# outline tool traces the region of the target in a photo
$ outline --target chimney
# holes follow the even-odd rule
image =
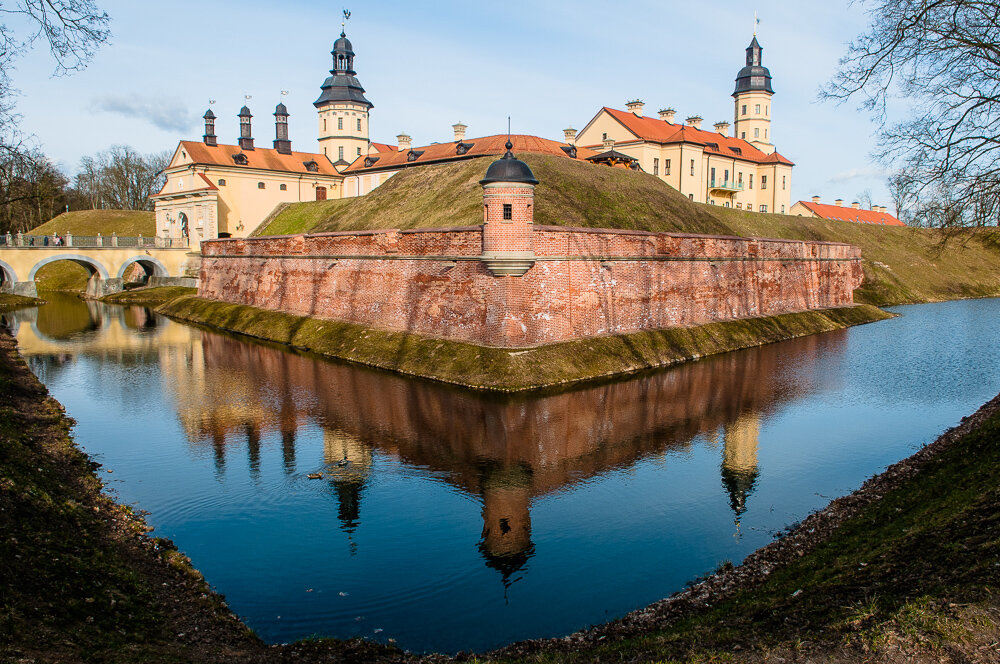
[[[703,119],[699,116],[695,115],[686,119],[686,123],[695,129],[700,129],[701,123]]]
[[[240,121],[240,137],[238,143],[241,150],[250,151],[254,150],[251,128],[251,121],[252,115],[248,107],[244,106],[241,110],[238,116]]]
[[[577,130],[571,127],[564,129],[564,137],[567,144],[574,145],[576,140]]]
[[[729,123],[726,121],[722,121],[714,124],[715,131],[724,136],[728,136]]]
[[[217,146],[217,137],[215,134],[215,124],[216,116],[209,108],[204,115],[203,118],[205,122],[205,133],[203,136],[203,142],[209,146]]]
[[[276,107],[274,115],[275,117],[276,138],[273,143],[274,149],[281,154],[291,154],[291,143],[288,132],[288,119],[289,115],[286,107],[283,103],[279,103]]]
[[[814,203],[819,204],[821,201],[821,197],[817,195],[815,195],[811,197],[811,201]]]
[[[614,139],[607,138],[609,139],[604,139],[603,144],[603,149],[606,151],[610,151],[614,149],[614,145],[615,143]]]
[[[860,203],[856,201],[854,202],[852,202],[851,206],[852,208],[857,210],[860,209]]]
[[[667,108],[659,110],[659,119],[663,120],[672,124],[674,122],[675,110],[672,108]]]
[[[835,200],[835,204],[836,206],[841,207],[843,204],[843,199],[838,198],[838,199]]]
[[[454,142],[461,142],[465,140],[467,126],[460,121],[452,126],[454,133]]]
[[[404,132],[396,136],[398,144],[398,151],[402,152],[411,150],[412,144],[412,138]]]
[[[627,109],[638,117],[642,117],[643,115],[644,102],[639,99],[635,99],[627,102],[626,105]]]

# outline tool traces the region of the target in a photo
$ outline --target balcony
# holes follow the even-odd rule
[[[709,184],[709,188],[710,192],[735,193],[744,190],[744,183],[730,180],[716,180],[712,179]]]

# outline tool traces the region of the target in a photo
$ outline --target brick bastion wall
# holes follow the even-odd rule
[[[210,299],[495,347],[517,348],[609,334],[617,334],[848,305],[862,280],[859,248],[835,243],[542,226],[532,225],[530,240],[534,250],[529,269],[522,276],[496,275],[484,260],[484,227],[346,232],[204,241],[199,295]]]

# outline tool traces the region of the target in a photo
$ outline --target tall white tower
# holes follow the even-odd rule
[[[353,47],[343,30],[333,49],[333,69],[321,87],[322,93],[314,103],[318,113],[319,152],[326,155],[340,171],[361,156],[366,154],[369,142],[369,111],[374,105],[364,97],[364,90],[355,75]]]
[[[734,123],[735,127],[735,137],[747,140],[766,154],[772,154],[775,150],[770,133],[771,126],[771,99],[774,92],[771,85],[771,76],[768,69],[762,65],[762,48],[759,44],[755,35],[746,50],[746,65],[739,71],[733,96],[735,101]]]

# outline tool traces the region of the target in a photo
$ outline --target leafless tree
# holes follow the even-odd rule
[[[925,224],[967,226],[996,224],[1000,197],[1000,2],[977,0],[854,0],[867,8],[870,19],[868,30],[851,43],[838,71],[821,95],[838,100],[856,99],[883,127],[876,156],[885,164],[905,173],[906,195],[916,197]],[[906,99],[909,107],[916,109],[905,121],[886,124],[893,99]]]
[[[142,155],[129,146],[115,145],[107,150],[82,159],[79,171],[75,178],[75,188],[82,199],[86,200],[91,208],[147,210],[153,208],[149,196],[157,192],[162,187],[164,179],[162,172],[166,167],[171,156],[171,152],[165,152]]]
[[[856,200],[860,205],[862,209],[870,210],[874,203],[872,193],[870,188],[866,188],[861,192],[856,195]]]

